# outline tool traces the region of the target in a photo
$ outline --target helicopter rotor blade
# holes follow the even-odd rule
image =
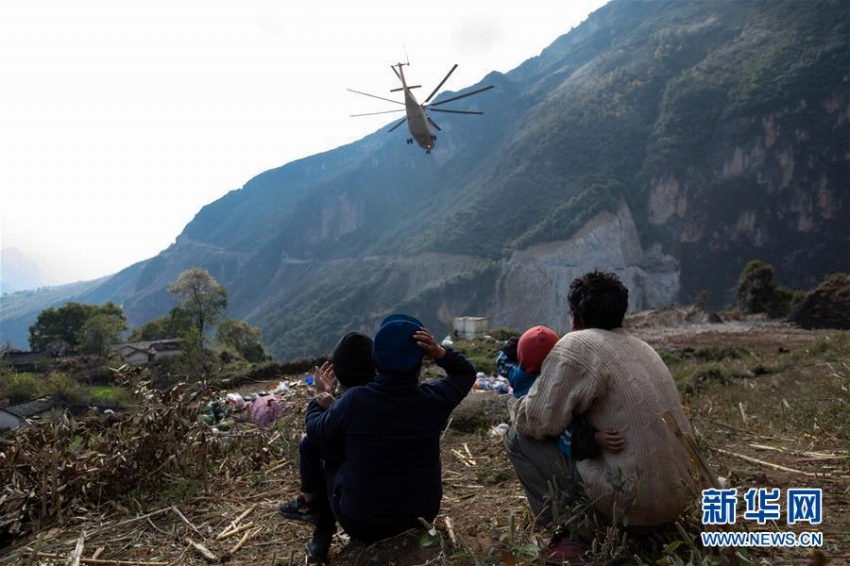
[[[460,114],[466,114],[481,115],[485,113],[481,111],[467,111],[455,110],[435,108],[429,108],[429,111],[440,112]]]
[[[427,119],[429,123],[437,129],[437,130],[442,132],[442,128],[441,128],[432,120],[430,116],[427,116]]]
[[[351,89],[346,89],[350,92],[378,99],[397,104],[404,105],[404,103],[399,101],[386,98],[371,94]]]
[[[427,104],[431,99],[440,89],[445,83],[458,66],[458,64],[455,64],[448,73],[432,92],[425,100],[423,104]]]
[[[393,126],[388,132],[389,133],[393,132],[395,130],[407,121],[407,118],[405,117]]]
[[[350,115],[350,117],[359,117],[377,115],[383,114],[403,112],[405,109],[395,109],[397,110],[392,110],[376,112],[358,114]]]
[[[494,88],[494,84],[468,93],[467,93],[434,103],[428,106],[430,108],[447,103],[471,96]]]

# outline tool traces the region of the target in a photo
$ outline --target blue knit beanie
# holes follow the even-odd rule
[[[422,323],[415,318],[401,314],[394,314],[385,318],[374,338],[373,349],[373,358],[379,371],[392,374],[411,374],[418,370],[425,353],[412,336],[423,327]]]

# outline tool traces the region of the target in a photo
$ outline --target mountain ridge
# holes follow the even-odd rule
[[[468,101],[486,114],[473,119],[440,116],[437,146],[428,156],[380,130],[353,143],[264,172],[199,211],[173,245],[155,257],[126,269],[75,299],[121,303],[133,326],[166,313],[174,303],[165,288],[184,268],[203,267],[229,289],[229,314],[263,328],[263,339],[278,358],[325,352],[344,329],[374,330],[384,314],[406,309],[439,333],[450,316],[489,315],[493,323],[518,328],[545,323],[565,332],[565,285],[575,266],[620,272],[632,289],[632,309],[692,301],[700,290],[710,291],[715,308],[732,302],[738,274],[751,258],[773,263],[786,286],[812,288],[829,270],[850,271],[850,256],[838,253],[850,245],[850,207],[845,180],[849,178],[848,21],[848,0],[749,2],[631,2],[614,0],[512,72],[493,73],[458,93],[493,83],[497,88]],[[511,306],[509,297],[547,297],[539,305]],[[524,285],[523,268],[535,272]]]

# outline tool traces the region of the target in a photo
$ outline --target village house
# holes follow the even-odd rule
[[[124,363],[137,366],[144,365],[169,358],[177,357],[183,354],[179,339],[164,339],[162,340],[136,342],[116,345],[111,347],[111,352],[119,356]]]
[[[0,430],[4,430],[26,426],[30,424],[29,419],[37,418],[53,409],[55,404],[53,400],[49,398],[43,398],[35,400],[8,406],[0,409]]]
[[[12,366],[16,372],[33,372],[46,371],[49,364],[50,360],[65,356],[68,354],[69,347],[66,341],[61,340],[57,340],[50,343],[44,350],[36,352],[27,351],[23,351],[15,349],[5,349],[2,353],[2,360]]]

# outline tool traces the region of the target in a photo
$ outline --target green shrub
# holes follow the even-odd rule
[[[695,358],[701,361],[721,361],[725,359],[738,359],[750,353],[746,349],[730,346],[707,346],[696,348],[693,353]]]
[[[134,404],[134,399],[132,393],[125,388],[113,386],[89,386],[87,391],[92,403],[101,409],[109,408],[112,409],[121,409],[126,408]]]
[[[780,318],[787,317],[795,306],[799,304],[805,296],[803,292],[782,287],[776,286],[773,280],[774,274],[774,267],[760,260],[753,260],[747,264],[740,276],[737,294],[739,308],[744,312],[751,313],[765,313],[772,318]]]
[[[13,404],[24,402],[42,397],[46,395],[48,390],[47,383],[44,377],[30,373],[9,373],[0,374],[0,389],[3,390],[8,397],[10,403]]]
[[[60,372],[53,372],[47,377],[46,390],[47,394],[60,404],[66,407],[90,405],[92,401],[92,395],[89,389],[82,385],[73,377],[66,373]]]

